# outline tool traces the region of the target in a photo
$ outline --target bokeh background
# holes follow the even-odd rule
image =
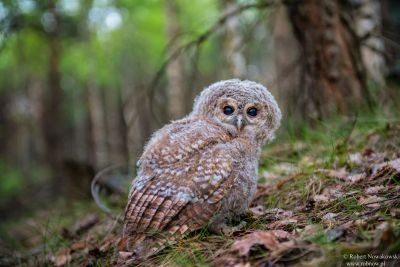
[[[399,113],[400,75],[400,2],[395,0],[303,0],[270,1],[232,0],[148,0],[144,1],[114,0],[1,0],[0,5],[0,206],[1,220],[11,221],[36,209],[50,206],[57,201],[70,202],[81,199],[90,199],[90,182],[96,173],[113,164],[122,164],[132,168],[150,134],[170,120],[182,117],[190,111],[194,97],[206,86],[221,79],[236,78],[255,80],[267,86],[276,97],[284,113],[282,133],[289,124],[294,129],[303,125],[316,125],[332,117],[348,118],[359,117],[365,118],[378,113],[387,118],[396,119]]]

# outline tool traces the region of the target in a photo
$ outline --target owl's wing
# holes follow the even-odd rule
[[[142,258],[157,252],[168,242],[182,238],[184,234],[202,227],[207,224],[220,207],[221,201],[230,189],[240,167],[240,153],[237,148],[229,143],[229,137],[225,136],[219,129],[213,129],[208,125],[208,132],[197,123],[186,123],[183,128],[175,133],[168,131],[159,134],[166,136],[156,136],[157,140],[150,145],[145,151],[138,177],[131,189],[124,219],[124,234],[129,238],[128,245],[128,251],[134,250]],[[172,154],[160,152],[167,148],[177,153]],[[178,136],[183,130],[186,134]]]

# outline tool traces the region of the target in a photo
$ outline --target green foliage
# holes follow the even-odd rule
[[[22,190],[23,186],[24,179],[22,175],[16,167],[12,167],[4,162],[5,161],[0,161],[0,202],[5,200],[11,197],[16,195]]]

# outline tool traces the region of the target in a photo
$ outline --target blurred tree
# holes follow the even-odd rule
[[[168,105],[169,115],[171,119],[176,119],[180,118],[187,113],[186,107],[187,91],[186,93],[185,86],[184,69],[182,55],[180,54],[175,58],[167,66],[168,92]],[[179,40],[182,34],[179,23],[179,9],[176,0],[165,0],[165,8],[166,30],[167,38],[169,42],[167,49],[167,56],[171,56],[176,50],[179,45]]]
[[[240,16],[231,16],[226,22],[224,29],[223,47],[224,51],[224,57],[226,64],[226,68],[225,70],[227,78],[245,78],[247,73],[246,68],[246,61],[244,56],[242,52],[243,48],[243,40],[242,35],[240,31]],[[221,4],[223,12],[221,13],[227,14],[238,8],[235,0],[221,0]]]
[[[65,159],[65,149],[63,140],[65,136],[64,111],[63,113],[64,98],[63,91],[61,87],[61,80],[59,67],[60,57],[60,21],[59,12],[56,6],[56,0],[49,0],[47,10],[44,11],[44,25],[48,30],[47,38],[49,47],[48,83],[47,92],[42,94],[43,99],[42,100],[43,105],[41,117],[41,124],[44,138],[45,150],[45,157],[50,166],[52,173],[54,185],[54,192],[58,193],[61,188],[66,184],[65,175],[60,171],[63,166],[63,162]]]
[[[380,0],[382,15],[381,13],[382,21],[382,33],[384,41],[385,50],[389,77],[395,79],[400,80],[400,49],[399,51],[400,37],[399,31],[400,25],[400,2],[396,0]]]
[[[301,48],[301,69],[299,87],[292,95],[292,108],[304,118],[320,118],[336,112],[345,113],[355,109],[365,103],[370,104],[370,97],[367,90],[365,69],[361,56],[361,43],[354,29],[354,22],[352,14],[354,6],[349,1],[336,0],[332,1],[328,0],[307,0],[303,1],[288,1],[289,17],[293,27],[295,36]]]

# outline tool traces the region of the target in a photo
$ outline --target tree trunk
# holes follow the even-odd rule
[[[240,25],[239,16],[231,16],[226,22],[223,44],[224,50],[224,55],[227,73],[227,78],[245,78],[247,73],[246,69],[246,65],[245,58],[242,53],[243,45],[242,35],[239,28]],[[236,8],[236,1],[232,0],[222,0],[222,4],[225,14],[231,12]]]
[[[300,115],[304,118],[319,119],[335,112],[346,113],[366,102],[369,104],[369,97],[366,85],[366,78],[361,56],[361,44],[353,28],[354,24],[352,17],[352,6],[347,1],[337,0],[306,0],[304,1],[295,1],[288,6],[290,20],[293,27],[295,36],[301,48],[301,68],[299,88],[297,94],[293,95],[295,105],[292,112]]]
[[[287,7],[283,5],[277,7],[273,15],[273,34],[274,48],[272,57],[274,58],[275,66],[275,82],[271,88],[272,92],[277,98],[277,100],[284,114],[293,112],[293,108],[297,103],[296,99],[299,89],[300,58],[299,45],[293,34],[293,28],[288,17]]]
[[[106,119],[103,97],[101,90],[96,86],[94,81],[89,84],[88,91],[88,103],[89,107],[90,127],[90,145],[91,151],[90,155],[91,161],[96,170],[106,167],[108,163],[107,136]]]
[[[168,88],[169,112],[170,119],[176,119],[182,117],[186,112],[186,96],[184,78],[184,72],[182,56],[180,55],[173,60],[167,67]],[[178,19],[179,15],[178,11],[177,2],[174,0],[165,0],[166,27],[166,31],[168,42],[169,40],[168,53],[169,55],[175,51],[178,44],[177,40],[181,32]]]
[[[47,91],[43,95],[42,103],[43,107],[42,109],[41,124],[44,140],[45,157],[50,168],[53,181],[53,192],[56,194],[62,190],[62,186],[65,182],[65,177],[61,170],[63,162],[65,158],[65,151],[63,146],[64,142],[65,125],[63,105],[63,93],[60,82],[59,60],[60,56],[59,18],[59,15],[56,6],[56,1],[54,0],[49,1],[49,12],[53,18],[52,29],[48,34],[49,54],[48,85]]]
[[[384,42],[382,35],[382,19],[381,4],[379,0],[372,0],[368,1],[362,1],[358,3],[357,10],[355,17],[356,29],[357,34],[362,41],[361,52],[364,66],[365,66],[369,79],[381,86],[385,86],[386,64],[384,53],[385,49]]]
[[[125,135],[124,131],[126,131],[123,120],[122,103],[120,95],[120,90],[114,89],[109,89],[105,91],[105,99],[106,119],[108,152],[109,164],[122,163],[128,163],[127,154],[127,149],[126,144]]]
[[[152,128],[153,122],[153,118],[150,117],[151,111],[150,112],[149,98],[131,97],[125,97],[133,91],[136,96],[139,95],[140,89],[144,87],[144,85],[137,81],[137,85],[130,77],[125,77],[123,85],[123,97],[129,101],[125,103],[123,112],[126,129],[126,136],[128,151],[128,158],[131,171],[135,170],[136,162],[143,151],[143,146],[153,130]]]

